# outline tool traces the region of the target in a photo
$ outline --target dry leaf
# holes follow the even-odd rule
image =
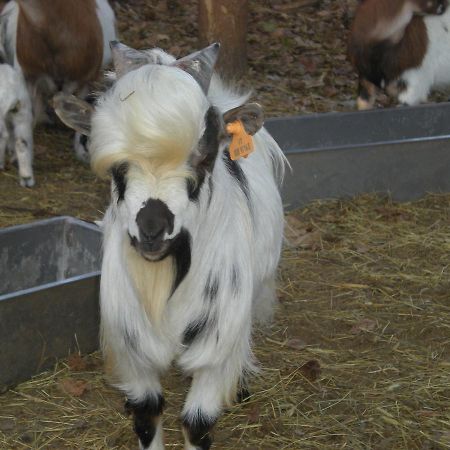
[[[357,252],[363,254],[363,253],[367,253],[370,249],[369,247],[364,244],[358,244],[355,249]]]
[[[259,422],[260,414],[260,407],[257,405],[255,405],[247,414],[249,424],[250,423],[255,423]]]
[[[4,418],[0,419],[0,431],[4,432],[14,430],[15,426],[16,428],[16,423],[15,419],[9,418]]]
[[[353,334],[361,334],[359,333],[364,332],[373,331],[376,327],[377,323],[373,320],[365,318],[361,320],[354,325],[350,331]]]
[[[58,384],[61,390],[70,395],[76,397],[80,397],[89,389],[89,385],[87,381],[82,380],[78,380],[71,378],[66,378],[68,379],[61,380]]]
[[[303,340],[296,338],[291,338],[293,339],[289,339],[286,343],[286,346],[293,349],[300,350],[304,350],[307,346],[307,345]]]
[[[316,360],[311,360],[306,363],[300,368],[300,372],[310,381],[315,381],[320,377],[321,371],[320,363]]]
[[[77,353],[74,353],[69,356],[67,362],[68,365],[71,371],[83,371],[87,369],[87,364],[85,360]]]

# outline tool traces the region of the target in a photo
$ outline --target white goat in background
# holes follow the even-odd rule
[[[9,156],[11,161],[16,161],[18,165],[19,176],[21,186],[26,187],[32,187],[35,183],[32,166],[33,154],[32,111],[30,98],[26,86],[25,82],[20,72],[19,72],[9,65],[3,62],[1,48],[0,50],[0,171],[5,168],[6,156]]]
[[[186,449],[209,449],[211,444],[209,433],[224,407],[235,399],[239,388],[245,388],[245,379],[255,368],[251,345],[251,332],[254,321],[270,318],[275,298],[275,276],[281,250],[284,218],[277,180],[284,172],[285,157],[276,143],[262,126],[263,118],[259,105],[246,103],[248,96],[239,96],[224,88],[212,72],[219,50],[218,43],[178,61],[159,50],[139,52],[116,42],[112,50],[118,81],[93,107],[60,95],[55,100],[57,112],[66,124],[87,133],[92,122],[90,150],[93,170],[100,175],[112,174],[111,203],[104,217],[104,249],[101,285],[102,345],[107,366],[113,375],[117,386],[126,394],[141,449],[163,450],[161,414],[164,406],[160,377],[175,360],[183,372],[193,377],[182,415]],[[230,141],[225,124],[240,119],[247,132],[254,135],[255,151],[247,159],[231,160],[228,149]]]

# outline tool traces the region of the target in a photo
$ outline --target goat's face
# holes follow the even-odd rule
[[[161,260],[169,253],[178,236],[185,226],[186,213],[189,203],[188,180],[191,175],[186,165],[182,165],[167,170],[144,162],[126,161],[118,164],[111,170],[113,179],[112,184],[112,199],[116,206],[117,212],[117,220],[120,220],[128,241],[144,258],[153,261]]]
[[[413,0],[414,9],[416,13],[421,14],[432,14],[441,15],[447,10],[448,4],[448,0]]]

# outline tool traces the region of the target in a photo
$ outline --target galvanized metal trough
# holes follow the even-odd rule
[[[394,200],[405,201],[422,197],[428,192],[450,192],[450,103],[374,110],[363,112],[335,113],[272,119],[267,121],[266,126],[285,152],[294,170],[286,175],[283,191],[283,200],[287,208],[302,206],[313,200],[351,197],[359,194],[372,192],[389,193]]]
[[[40,371],[53,365],[57,359],[79,349],[84,352],[91,352],[98,348],[98,296],[101,254],[101,232],[97,226],[69,217],[59,217],[24,225],[16,226],[0,230],[0,389],[27,379]]]
[[[316,199],[347,197],[368,192],[389,192],[394,199],[407,200],[421,197],[427,192],[450,192],[450,103],[412,108],[401,108],[360,113],[337,113],[275,119],[268,120],[266,126],[285,151],[293,169],[293,174],[287,173],[282,198],[287,208],[300,206]],[[18,383],[50,366],[59,358],[79,349],[87,353],[98,348],[98,302],[101,232],[96,226],[68,217],[62,217],[0,230],[0,388]]]

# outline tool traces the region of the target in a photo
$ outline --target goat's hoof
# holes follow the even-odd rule
[[[29,176],[31,177],[21,177],[20,180],[20,185],[23,187],[31,188],[32,187],[35,185],[35,181],[33,176]]]

